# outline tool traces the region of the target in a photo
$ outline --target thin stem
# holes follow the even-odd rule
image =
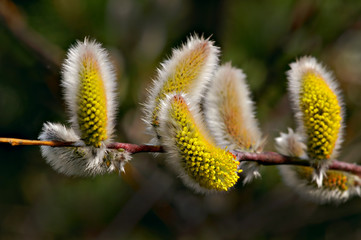
[[[281,154],[274,152],[250,153],[246,152],[232,151],[232,153],[236,156],[238,161],[251,161],[259,163],[261,165],[269,166],[270,165],[291,165],[306,166],[310,166],[310,163],[307,161],[281,155]],[[56,147],[67,147],[65,146],[79,147],[79,143],[69,142],[46,141],[34,140],[21,139],[13,138],[0,138],[0,143],[8,143],[13,146],[26,145],[42,145]],[[123,149],[128,152],[134,154],[144,152],[157,152],[161,153],[165,151],[162,146],[148,145],[141,145],[126,143],[121,143],[115,142],[107,145],[107,148],[112,149]],[[339,170],[349,172],[357,175],[361,178],[361,167],[360,165],[344,162],[333,160],[331,164],[329,165],[329,169],[335,170]]]
[[[53,141],[31,140],[26,139],[10,138],[1,138],[0,136],[0,143],[8,143],[12,145],[12,146],[29,145],[45,146],[60,147],[65,147],[69,146],[73,147],[77,147],[82,146],[77,143],[73,142],[63,142]],[[112,149],[123,149],[128,152],[133,154],[143,152],[164,152],[163,148],[162,146],[146,145],[141,145],[126,143],[111,143],[107,145],[107,148]]]
[[[237,158],[240,162],[245,161],[253,161],[258,163],[261,165],[289,165],[306,166],[310,166],[310,163],[308,161],[297,159],[279,154],[280,153],[272,152],[253,153],[233,151],[232,152]],[[349,163],[336,160],[333,160],[331,164],[329,165],[329,169],[350,172],[357,175],[361,178],[361,166],[356,164]]]
[[[126,143],[111,143],[107,145],[107,148],[112,149],[123,149],[133,154],[143,152],[164,152],[164,150],[162,146],[146,145],[141,145]]]
[[[23,139],[13,138],[0,138],[0,143],[8,143],[12,145],[12,146],[27,145],[41,145],[48,146],[57,147],[74,146],[74,142],[66,142],[50,141],[32,140]]]

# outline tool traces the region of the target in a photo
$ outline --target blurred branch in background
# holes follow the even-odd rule
[[[25,18],[17,7],[12,1],[6,0],[2,0],[0,3],[0,20],[3,24],[14,36],[20,42],[27,48],[35,54],[44,65],[48,67],[54,71],[58,71],[60,67],[64,54],[64,53],[60,48],[46,40],[46,39],[39,34],[28,26]]]

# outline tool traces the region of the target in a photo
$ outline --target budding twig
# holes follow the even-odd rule
[[[16,138],[1,138],[0,136],[0,143],[8,143],[12,145],[12,146],[29,145],[40,146],[63,147],[77,147],[81,146],[78,143],[72,142],[47,141],[37,140],[20,139]],[[128,152],[132,154],[143,152],[164,152],[164,151],[162,146],[146,145],[141,145],[126,143],[111,143],[107,145],[107,148],[112,149],[123,149]]]
[[[251,161],[259,163],[261,165],[269,166],[272,165],[291,165],[306,166],[310,166],[310,163],[307,161],[301,160],[286,156],[280,154],[275,152],[267,152],[257,153],[241,152],[233,150],[232,153],[236,156],[238,161]],[[44,141],[13,138],[0,138],[0,143],[8,143],[12,145],[12,146],[29,145],[60,147],[79,147],[79,144],[72,142]],[[115,142],[107,145],[107,148],[112,149],[122,149],[132,154],[144,152],[157,152],[161,153],[165,151],[162,146],[150,145],[140,145],[128,143],[121,143]],[[329,169],[336,170],[344,171],[352,173],[361,177],[361,166],[356,164],[333,160],[331,164],[329,165]]]

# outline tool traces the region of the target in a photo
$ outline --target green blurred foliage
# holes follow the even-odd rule
[[[224,1],[109,0],[105,1],[88,0],[14,1],[28,26],[49,42],[62,50],[63,58],[67,48],[77,40],[88,36],[101,42],[110,52],[117,69],[120,98],[117,128],[118,141],[145,143],[150,139],[145,135],[140,102],[145,100],[149,86],[161,61],[170,55],[172,48],[178,46],[194,33],[210,36],[222,50],[221,60],[242,68],[247,75],[264,135],[268,137],[267,150],[273,150],[273,138],[294,124],[286,93],[285,73],[290,62],[303,55],[314,55],[332,69],[340,82],[347,108],[346,123],[346,137],[341,160],[360,163],[361,125],[361,2],[334,0],[324,1],[302,0]],[[185,188],[177,178],[164,167],[164,158],[141,153],[135,157],[125,175],[114,174],[92,178],[70,178],[54,172],[41,157],[38,147],[12,147],[2,144],[0,150],[0,239],[248,239],[361,239],[361,199],[353,199],[340,206],[328,205],[320,206],[301,198],[283,184],[275,167],[263,167],[263,178],[245,186],[239,184],[228,194],[200,196]],[[6,21],[1,21],[0,32],[0,136],[36,139],[45,121],[65,123],[67,118],[59,86],[60,69],[47,63],[6,27]],[[55,56],[54,52],[48,52],[49,56]]]

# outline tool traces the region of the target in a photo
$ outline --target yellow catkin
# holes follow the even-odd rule
[[[106,97],[104,85],[100,72],[98,64],[92,55],[88,55],[83,57],[81,70],[79,71],[80,82],[78,98],[78,120],[82,138],[86,145],[90,145],[96,147],[100,147],[102,141],[107,139],[107,134],[106,130],[107,122],[107,116]]]
[[[181,164],[186,173],[190,177],[202,187],[211,190],[226,191],[231,187],[235,185],[239,177],[237,173],[237,169],[239,164],[235,159],[234,155],[222,149],[215,146],[212,142],[208,141],[203,133],[198,128],[183,98],[175,96],[171,103],[170,114],[172,119],[174,119],[177,125],[177,132],[175,133],[176,143],[178,151],[181,156]]]
[[[342,120],[341,113],[341,108],[336,95],[321,76],[314,72],[311,71],[304,75],[301,86],[300,97],[300,107],[303,114],[303,120],[304,126],[307,136],[307,152],[310,158],[317,160],[329,159],[332,153],[339,135]]]
[[[152,114],[152,125],[158,128],[159,124],[158,116],[160,108],[160,101],[164,99],[166,95],[172,92],[179,93],[188,93],[194,81],[198,78],[206,59],[210,53],[210,49],[208,41],[204,41],[199,43],[197,47],[186,55],[180,60],[175,69],[172,73],[164,83],[155,100],[155,107]]]
[[[218,106],[220,110],[220,116],[224,123],[226,127],[226,131],[231,137],[236,145],[240,147],[244,150],[249,150],[256,145],[256,140],[250,131],[241,119],[245,119],[243,106],[239,104],[237,88],[236,83],[231,79],[224,79],[224,90],[222,93]],[[253,114],[252,112],[247,114]]]
[[[323,179],[322,184],[322,188],[325,189],[332,190],[347,191],[352,184],[352,178],[349,177],[347,173],[344,173],[340,171],[334,170],[327,170]],[[313,175],[314,169],[311,167],[304,167],[298,166],[300,167],[295,167],[296,172],[300,178],[305,179],[307,180],[308,184],[313,186],[316,188],[318,188],[316,183],[311,179],[313,179]]]

